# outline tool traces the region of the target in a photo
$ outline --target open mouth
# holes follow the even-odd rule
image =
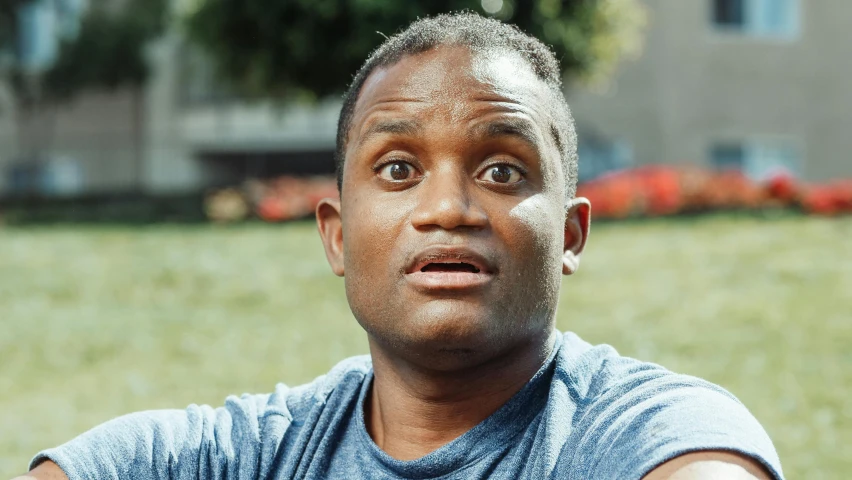
[[[473,264],[462,262],[454,263],[435,262],[427,264],[420,269],[420,272],[428,273],[429,272],[451,272],[474,273],[480,273],[480,269]]]
[[[447,292],[471,292],[483,288],[496,278],[496,268],[487,258],[471,249],[463,248],[433,247],[422,252],[413,260],[405,273],[406,281],[419,291],[432,295],[442,295]]]

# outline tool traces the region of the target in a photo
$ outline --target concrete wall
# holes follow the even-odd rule
[[[615,138],[623,138],[632,144],[637,163],[693,161],[706,162],[710,145],[716,141],[751,139],[779,139],[799,145],[804,157],[803,176],[814,180],[852,175],[852,102],[852,93],[847,80],[852,74],[852,62],[848,61],[852,37],[846,20],[852,16],[852,3],[842,0],[800,1],[801,21],[799,36],[791,39],[767,39],[716,30],[710,22],[710,2],[705,0],[645,0],[652,16],[644,55],[639,61],[623,65],[612,87],[604,94],[576,91],[569,92],[569,100],[581,128],[600,130]]]
[[[233,102],[200,104],[183,102],[181,93],[185,80],[181,67],[186,51],[180,48],[182,39],[172,33],[152,45],[153,76],[139,97],[129,90],[83,94],[70,103],[47,111],[35,118],[26,118],[8,107],[0,112],[0,195],[5,191],[8,167],[35,151],[45,155],[63,155],[77,160],[83,172],[85,192],[122,191],[138,188],[151,193],[192,191],[223,180],[213,165],[204,162],[203,156],[213,153],[251,155],[256,152],[267,155],[271,152],[312,152],[333,150],[339,102],[333,101],[311,106],[300,105],[245,104]]]
[[[135,166],[139,164],[136,151],[133,96],[129,91],[86,93],[68,104],[27,114],[8,109],[0,116],[0,173],[4,180],[0,183],[8,187],[8,166],[33,161],[34,156],[45,157],[60,155],[74,160],[82,172],[84,180],[82,186],[86,191],[119,190],[132,188],[135,180]]]

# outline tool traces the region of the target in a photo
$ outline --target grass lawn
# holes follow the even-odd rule
[[[364,334],[349,313],[341,281],[330,273],[312,223],[282,226],[55,227],[0,230],[0,479],[23,472],[31,455],[117,415],[142,409],[182,407],[190,403],[221,404],[228,393],[269,392],[278,381],[294,384],[309,381],[346,356],[367,352]],[[594,229],[580,274],[565,280],[557,325],[592,342],[612,344],[623,354],[663,364],[673,370],[708,378],[735,393],[764,424],[777,445],[788,479],[852,479],[852,219],[831,220],[789,217],[772,220],[728,217],[600,225]]]

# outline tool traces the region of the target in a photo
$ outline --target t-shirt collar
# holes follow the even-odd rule
[[[356,408],[355,420],[360,449],[362,449],[390,474],[412,479],[433,478],[448,474],[475,462],[496,451],[507,449],[511,440],[524,431],[541,412],[546,404],[557,355],[563,344],[557,341],[548,358],[528,383],[497,411],[464,434],[440,448],[418,459],[407,461],[401,461],[391,457],[378,447],[369,435],[366,428],[364,414],[365,401],[373,382],[373,369],[369,370],[361,387]]]

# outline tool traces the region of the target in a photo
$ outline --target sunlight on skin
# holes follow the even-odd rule
[[[28,475],[17,477],[11,480],[68,480],[68,477],[64,473],[57,465],[50,461],[46,461],[33,470]]]
[[[754,461],[729,452],[700,452],[681,456],[666,463],[656,469],[642,479],[645,480],[767,480],[771,478],[764,472],[763,468]]]

